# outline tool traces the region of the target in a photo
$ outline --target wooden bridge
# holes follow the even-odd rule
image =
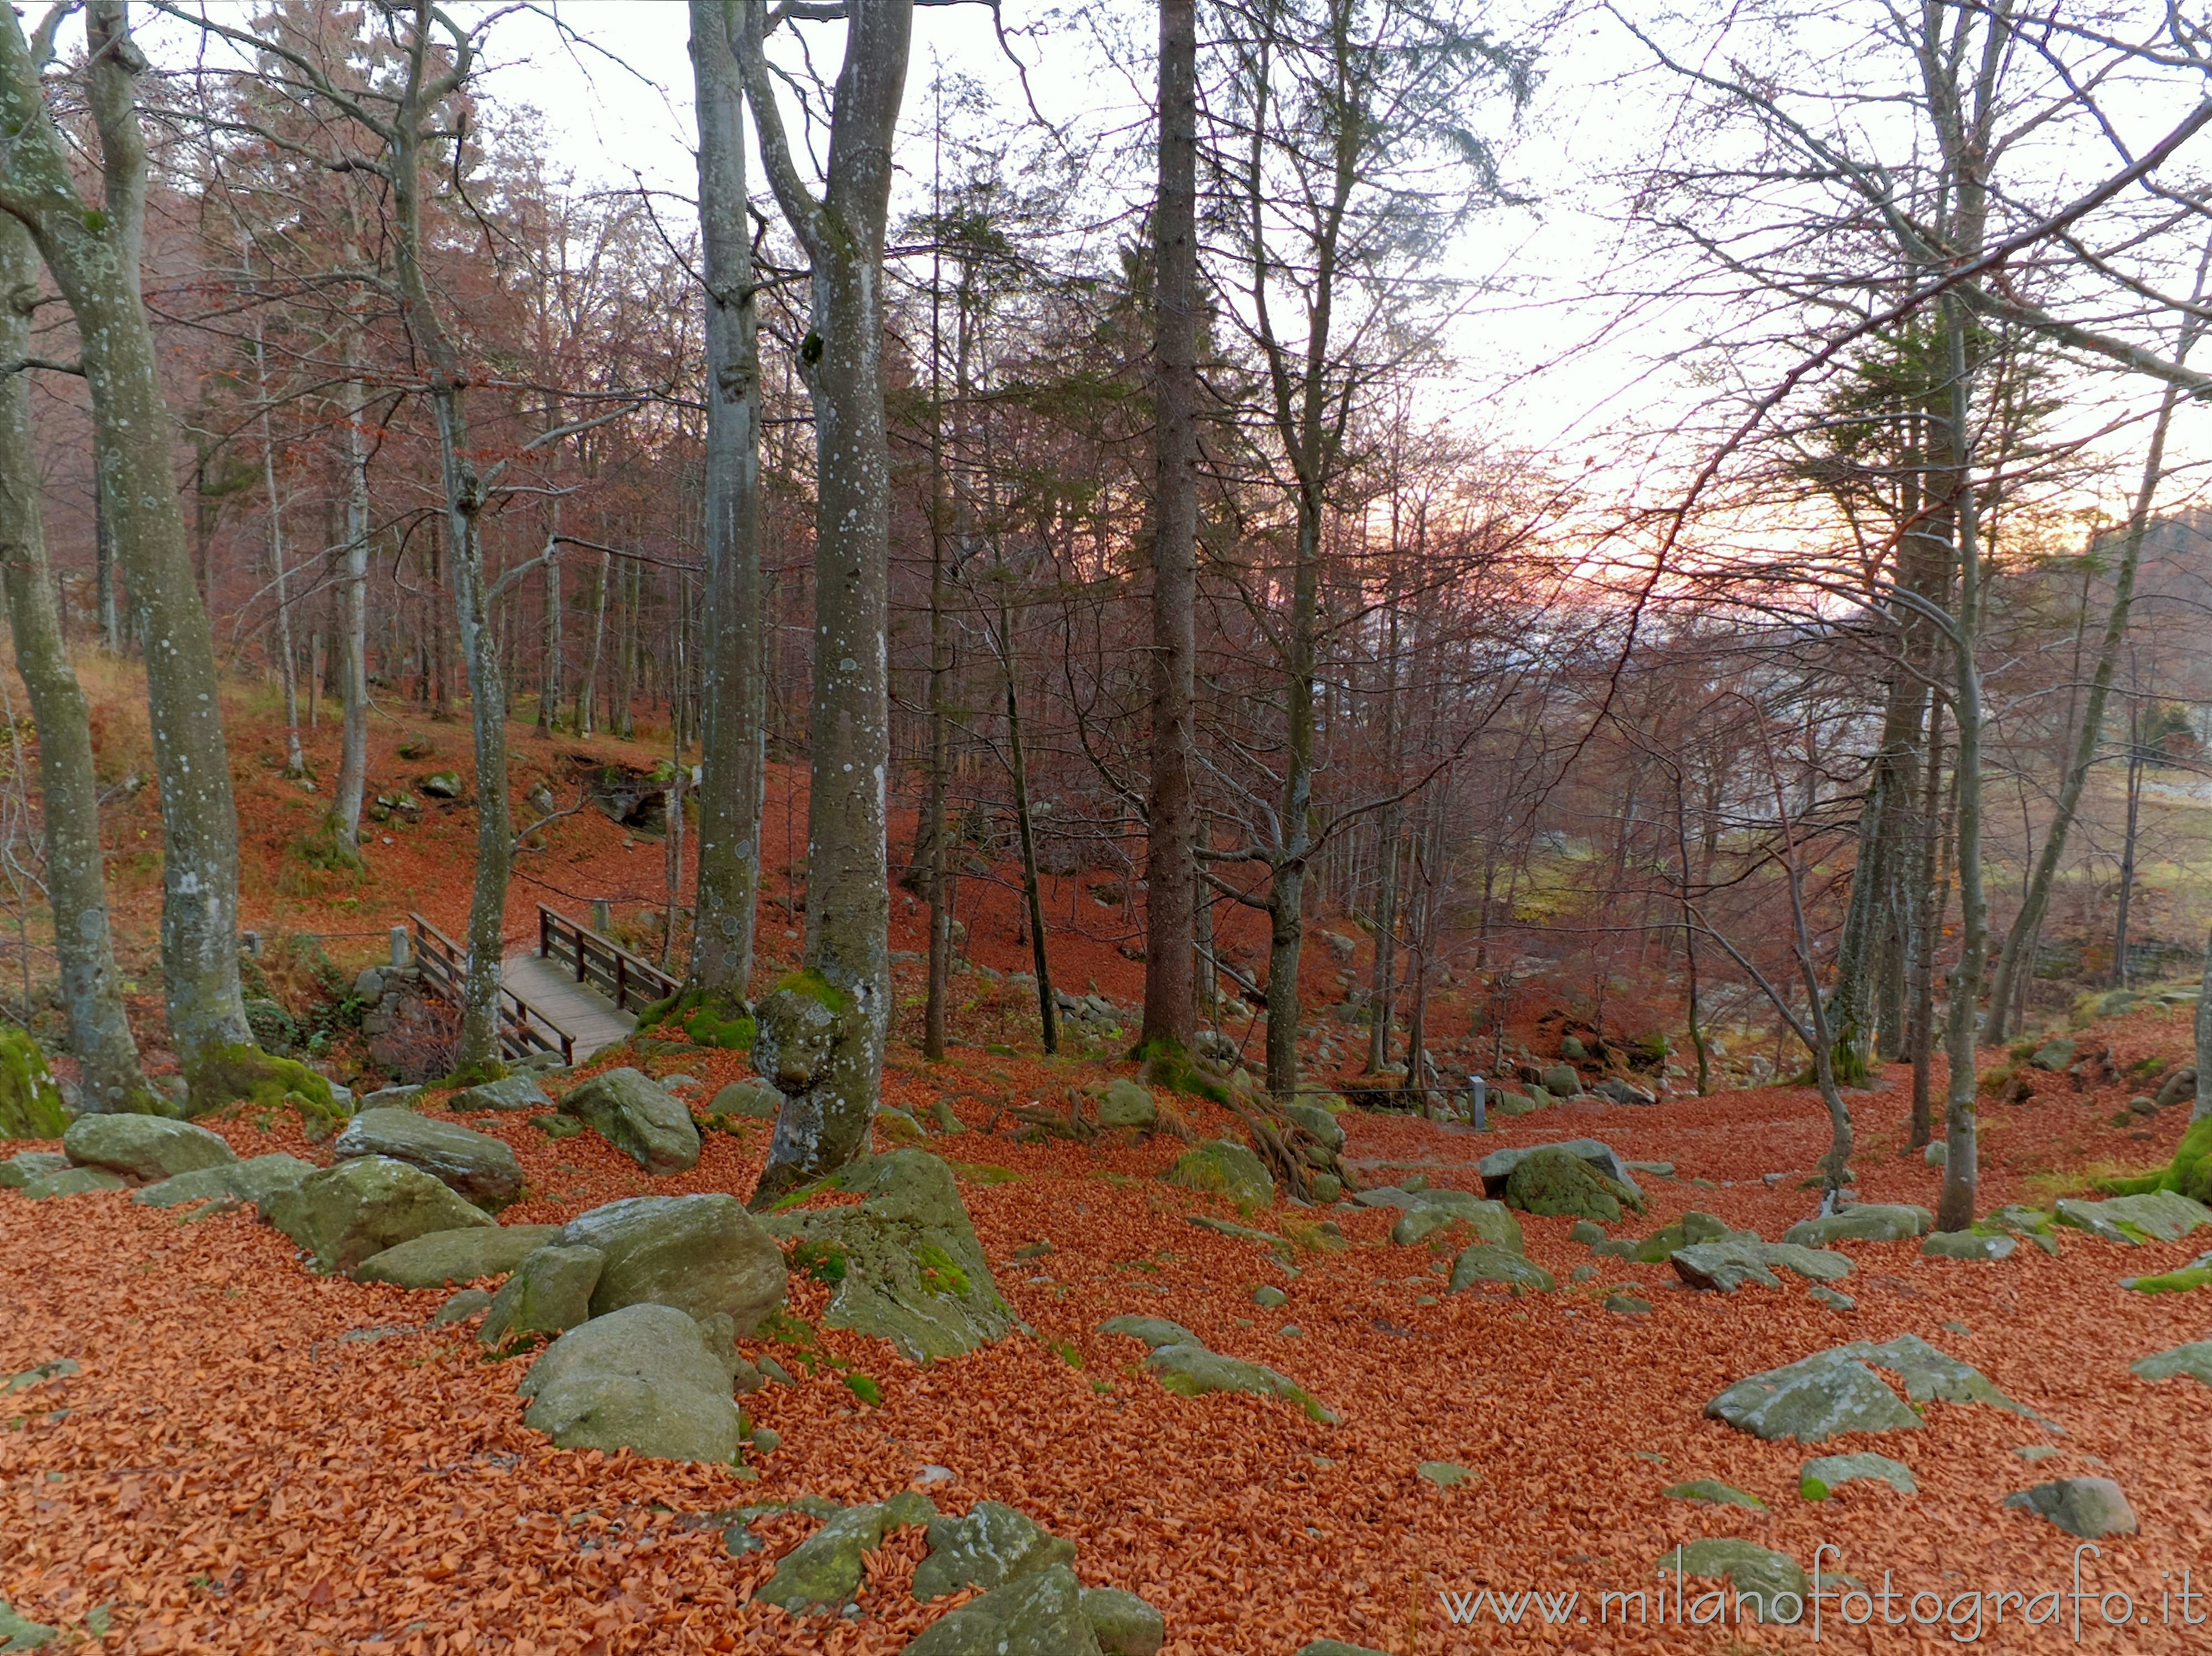
[[[635,1009],[672,995],[680,985],[678,980],[613,941],[540,904],[537,952],[509,955],[502,961],[499,1032],[503,1056],[519,1058],[542,1052],[558,1053],[565,1064],[584,1062],[602,1048],[622,1041],[635,1028]],[[460,1001],[467,953],[421,914],[410,912],[415,952],[425,989],[457,1005]]]

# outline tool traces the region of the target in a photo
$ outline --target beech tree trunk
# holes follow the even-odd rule
[[[747,1005],[753,964],[765,770],[764,647],[759,552],[759,375],[757,312],[748,222],[742,82],[730,42],[739,23],[738,0],[690,0],[691,50],[696,78],[706,309],[708,408],[705,484],[706,644],[703,656],[700,831],[690,987],[712,1006],[732,1010]]]
[[[824,193],[817,199],[801,178],[777,107],[763,45],[768,9],[763,0],[743,0],[743,25],[735,45],[763,161],[780,206],[810,260],[811,326],[799,355],[815,415],[817,466],[814,649],[805,972],[792,993],[832,1014],[823,1060],[787,1091],[768,1162],[751,1201],[757,1206],[848,1161],[864,1149],[878,1094],[890,1006],[885,793],[890,762],[887,648],[890,486],[883,381],[883,252],[892,173],[891,153],[909,50],[913,0],[851,0],[844,58],[835,88]],[[764,1009],[763,1033],[775,1023]]]
[[[76,192],[70,158],[44,103],[33,54],[13,12],[0,20],[0,125],[15,136],[0,182],[0,207],[25,225],[76,318],[93,411],[101,506],[145,639],[151,738],[163,825],[162,969],[169,1027],[198,1111],[230,1100],[237,1062],[252,1042],[241,1002],[237,956],[238,892],[236,825],[210,627],[194,575],[169,454],[170,417],[161,392],[155,343],[137,284],[146,165],[132,83],[144,60],[131,40],[121,0],[94,0],[87,17],[94,48],[88,82],[102,149],[106,203],[97,211]]]
[[[1195,352],[1198,286],[1195,214],[1196,113],[1196,0],[1162,0],[1159,25],[1159,178],[1155,222],[1155,417],[1157,441],[1152,612],[1152,774],[1146,829],[1146,922],[1145,1002],[1140,1044],[1187,1048],[1194,1034],[1194,909],[1198,891],[1195,851],[1200,829],[1194,782],[1198,437]]]
[[[345,399],[344,449],[347,483],[344,575],[340,591],[341,618],[339,662],[343,715],[340,760],[330,823],[337,844],[350,855],[359,856],[359,829],[366,789],[368,706],[367,601],[370,521],[366,434],[367,387],[352,376],[359,340],[350,328],[344,338]]]
[[[112,950],[100,838],[96,779],[88,705],[69,661],[44,541],[40,483],[33,460],[32,414],[26,370],[0,377],[0,571],[18,668],[26,684],[37,729],[49,906],[54,922],[62,995],[74,1051],[82,1063],[82,1111],[173,1114],[171,1105],[146,1084],[123,1002]],[[17,362],[29,355],[31,319],[39,294],[38,256],[28,233],[14,218],[0,216],[0,361]]]

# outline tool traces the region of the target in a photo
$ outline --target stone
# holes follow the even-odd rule
[[[426,1089],[421,1084],[395,1086],[379,1089],[365,1094],[359,1102],[362,1109],[404,1107],[411,1105]]]
[[[149,1184],[181,1173],[236,1162],[235,1153],[221,1135],[192,1123],[159,1117],[132,1115],[85,1115],[71,1124],[63,1138],[63,1149],[75,1166],[105,1168],[134,1184]]]
[[[473,1227],[495,1227],[496,1222],[434,1177],[410,1164],[380,1154],[343,1160],[259,1203],[262,1219],[308,1251],[318,1272],[349,1271],[385,1250],[428,1233]]]
[[[349,1273],[356,1280],[416,1289],[508,1275],[532,1253],[559,1239],[560,1226],[495,1226],[474,1227],[422,1234],[367,1258]]]
[[[2033,1053],[2027,1061],[2030,1068],[2046,1072],[2063,1071],[2074,1060],[2077,1045],[2073,1040],[2062,1037],[2053,1037]]]
[[[953,1135],[963,1133],[968,1130],[948,1099],[938,1099],[930,1107],[932,1119],[939,1135]]]
[[[904,1647],[906,1656],[1100,1656],[1101,1647],[1085,1612],[1084,1594],[1071,1567],[1057,1564],[1018,1579],[971,1601],[941,1618]]]
[[[782,1094],[773,1087],[759,1081],[739,1081],[730,1083],[719,1090],[706,1106],[705,1114],[709,1119],[738,1118],[773,1121],[780,1115],[783,1101]]]
[[[1571,1229],[1569,1236],[1570,1241],[1589,1246],[1607,1239],[1607,1233],[1601,1226],[1589,1220],[1577,1220]]]
[[[432,1327],[446,1327],[465,1321],[486,1311],[493,1302],[493,1294],[481,1288],[470,1288],[460,1290],[451,1296],[431,1318]]]
[[[1253,1209],[1272,1205],[1275,1194],[1273,1178],[1255,1153],[1243,1145],[1223,1138],[1196,1148],[1183,1154],[1163,1177],[1171,1184],[1224,1196],[1240,1208]]]
[[[1079,1593],[1079,1608],[1103,1656],[1157,1656],[1165,1641],[1164,1618],[1158,1610],[1134,1593],[1111,1587],[1085,1588]]]
[[[1686,1584],[1690,1579],[1723,1581],[1729,1590],[1723,1603],[1724,1612],[1708,1619],[1735,1627],[1747,1612],[1755,1623],[1792,1625],[1802,1620],[1811,1580],[1792,1557],[1742,1539],[1709,1537],[1691,1543],[1660,1557],[1654,1567],[1662,1577],[1679,1572],[1684,1601],[1701,1603],[1711,1595],[1695,1595]],[[1786,1613],[1780,1606],[1783,1599],[1793,1601]]]
[[[1324,1639],[1309,1642],[1296,1653],[1296,1656],[1387,1656],[1387,1653],[1368,1647],[1359,1647],[1333,1639]]]
[[[560,1114],[582,1121],[652,1175],[686,1172],[697,1163],[701,1148],[697,1129],[685,1105],[635,1068],[625,1067],[604,1073],[573,1089],[559,1103]]]
[[[1626,1077],[1614,1075],[1603,1078],[1593,1087],[1592,1091],[1613,1104],[1625,1106],[1644,1107],[1658,1103],[1657,1095]]]
[[[1928,1166],[1940,1169],[1947,1166],[1948,1156],[1948,1144],[1946,1141],[1936,1140],[1931,1142],[1923,1151],[1923,1160]]]
[[[2059,1247],[2050,1214],[2020,1204],[2006,1204],[1990,1214],[1980,1227],[1984,1231],[1997,1231],[2027,1240],[2054,1257],[2058,1254]]]
[[[1976,1368],[1937,1349],[1917,1335],[1905,1334],[1879,1345],[1859,1342],[1834,1349],[1835,1352],[1895,1374],[1905,1384],[1906,1396],[1915,1403],[1942,1401],[1956,1404],[1978,1403],[1997,1408],[2057,1430],[2050,1422],[2003,1395]]]
[[[67,1156],[60,1152],[24,1151],[0,1163],[0,1190],[21,1190],[33,1181],[67,1171],[71,1165]]]
[[[1419,1477],[1442,1489],[1449,1489],[1462,1482],[1478,1480],[1479,1475],[1471,1470],[1456,1463],[1439,1461],[1425,1461],[1417,1465],[1416,1471]]]
[[[24,1199],[34,1201],[127,1189],[125,1182],[119,1175],[103,1168],[74,1166],[31,1180],[21,1188]]]
[[[1928,1233],[1933,1227],[1934,1215],[1929,1209],[1911,1204],[1854,1203],[1836,1213],[1797,1222],[1784,1232],[1784,1243],[1822,1248],[1837,1240],[1899,1241],[1913,1239]]]
[[[674,1306],[642,1302],[624,1306],[562,1335],[538,1356],[517,1391],[531,1401],[523,1423],[548,1435],[561,1448],[628,1449],[649,1458],[728,1464],[735,1460],[741,1443],[740,1416],[731,1395],[729,1370],[710,1346],[698,1322]]]
[[[1736,1232],[1716,1216],[1693,1209],[1640,1241],[1626,1239],[1592,1244],[1593,1251],[1603,1254],[1616,1254],[1649,1265],[1666,1263],[1676,1251],[1686,1246],[1711,1242],[1736,1239],[1755,1242],[1761,1240],[1755,1231]]]
[[[1195,1343],[1158,1348],[1152,1352],[1146,1364],[1166,1389],[1188,1397],[1216,1391],[1232,1391],[1279,1397],[1298,1404],[1311,1418],[1334,1425],[1337,1418],[1291,1378],[1266,1367],[1218,1355]]]
[[[1649,1314],[1654,1309],[1651,1303],[1638,1295],[1624,1292],[1615,1292],[1607,1295],[1602,1304],[1604,1309],[1614,1314],[1633,1318]]]
[[[458,774],[449,770],[431,774],[422,778],[419,785],[423,792],[435,798],[453,800],[460,798],[465,789]]]
[[[1346,1142],[1345,1131],[1340,1123],[1332,1112],[1318,1105],[1294,1100],[1279,1106],[1291,1119],[1313,1135],[1325,1148],[1333,1153],[1341,1152]]]
[[[1097,1099],[1096,1110],[1098,1124],[1105,1129],[1133,1129],[1149,1130],[1158,1124],[1158,1105],[1151,1090],[1130,1078],[1116,1076],[1109,1082]]]
[[[859,1206],[793,1211],[772,1215],[767,1227],[779,1237],[795,1238],[842,1259],[842,1275],[835,1282],[823,1324],[884,1338],[911,1361],[922,1363],[968,1354],[1002,1337],[1014,1327],[1015,1314],[1001,1298],[948,1163],[919,1149],[901,1149],[856,1160],[817,1186],[864,1196]]]
[[[2010,1235],[1984,1235],[1971,1231],[1933,1233],[1923,1240],[1920,1251],[1923,1257],[1982,1263],[1998,1263],[2009,1257],[2018,1247],[2017,1239]]]
[[[522,1171],[513,1150],[502,1141],[451,1122],[436,1120],[406,1109],[379,1108],[354,1116],[332,1145],[332,1155],[341,1161],[364,1156],[382,1156],[408,1163],[434,1176],[476,1207],[494,1214],[520,1198],[524,1184]]]
[[[1617,1222],[1623,1213],[1622,1193],[1582,1159],[1564,1149],[1544,1148],[1518,1161],[1504,1182],[1504,1199],[1509,1205],[1540,1215],[1573,1216],[1603,1222]]]
[[[364,1001],[373,1002],[382,998],[386,987],[384,973],[378,968],[369,967],[362,970],[356,977],[353,987],[353,995]]]
[[[872,1119],[873,1129],[881,1140],[894,1145],[912,1145],[925,1142],[927,1135],[919,1121],[908,1111],[879,1103],[876,1107]]]
[[[2155,1106],[2163,1109],[2195,1096],[2197,1075],[2194,1065],[2181,1067],[2166,1077],[2155,1094],[2154,1101]]]
[[[1050,1534],[1021,1512],[997,1501],[980,1501],[964,1518],[935,1517],[927,1525],[928,1554],[915,1568],[911,1592],[917,1601],[927,1602],[972,1586],[993,1589],[1019,1577],[1055,1565],[1072,1566],[1077,1552],[1073,1543]]]
[[[1316,1172],[1309,1178],[1309,1187],[1312,1201],[1318,1205],[1330,1205],[1339,1201],[1343,1196],[1343,1185],[1341,1178],[1334,1173]]]
[[[524,1112],[552,1108],[552,1101],[543,1090],[535,1074],[517,1073],[455,1093],[447,1102],[447,1109],[454,1113],[471,1113],[482,1111]]]
[[[2212,1339],[2183,1344],[2167,1350],[2136,1360],[2130,1366],[2132,1373],[2145,1379],[2158,1380],[2181,1376],[2192,1378],[2209,1386],[2212,1386]]]
[[[2212,1208],[2172,1190],[2156,1191],[2111,1197],[2099,1202],[2063,1198],[2054,1204],[2053,1215],[2056,1222],[2087,1231],[2100,1239],[2133,1245],[2146,1240],[2179,1242],[2201,1226],[2212,1225]]]
[[[1569,1097],[1582,1092],[1579,1074],[1571,1065],[1560,1063],[1547,1068],[1540,1077],[1540,1082],[1547,1091],[1556,1096]]]
[[[880,1504],[848,1507],[830,1515],[815,1533],[784,1556],[772,1578],[754,1594],[755,1601],[776,1604],[796,1615],[836,1613],[857,1598],[863,1580],[866,1554],[880,1546],[885,1529],[885,1510]]]
[[[1775,1268],[1789,1269],[1802,1277],[1824,1282],[1838,1280],[1852,1269],[1845,1256],[1789,1244],[1771,1244],[1752,1239],[1735,1239],[1693,1245],[1677,1250],[1668,1257],[1679,1277],[1694,1288],[1731,1293],[1749,1282],[1778,1288],[1784,1285],[1773,1273]]]
[[[591,1315],[599,1318],[634,1304],[666,1305],[702,1319],[720,1313],[731,1317],[736,1337],[748,1337],[783,1300],[787,1273],[783,1254],[766,1229],[736,1198],[721,1193],[677,1196],[637,1196],[604,1205],[571,1220],[560,1233],[561,1245],[595,1248],[605,1260],[591,1297]]]
[[[1262,1285],[1253,1291],[1252,1299],[1253,1304],[1266,1309],[1280,1308],[1289,1303],[1289,1295],[1280,1288],[1269,1285]]]
[[[489,1305],[478,1339],[487,1346],[498,1347],[520,1336],[560,1335],[589,1320],[592,1298],[605,1262],[605,1256],[594,1247],[561,1245],[549,1240],[549,1245],[537,1248],[521,1260]]]
[[[1844,1312],[1856,1310],[1857,1302],[1852,1295],[1832,1288],[1824,1284],[1817,1284],[1808,1290],[1808,1297],[1830,1309]]]
[[[1553,1275],[1521,1254],[1488,1243],[1477,1243],[1462,1251],[1454,1261],[1448,1292],[1455,1294],[1482,1282],[1498,1283],[1510,1287],[1515,1294],[1552,1291],[1557,1285]]]
[[[1529,1156],[1553,1150],[1565,1151],[1590,1164],[1598,1172],[1627,1188],[1635,1196],[1635,1204],[1640,1210],[1644,1194],[1635,1183],[1628,1163],[1607,1145],[1591,1139],[1577,1139],[1544,1146],[1509,1148],[1492,1152],[1482,1159],[1477,1168],[1485,1183],[1485,1195],[1494,1198],[1503,1196],[1506,1182],[1515,1167]]]
[[[2118,1484],[2111,1479],[2098,1477],[2059,1479],[2007,1495],[2003,1506],[2033,1511],[2067,1532],[2091,1542],[2115,1534],[2135,1534],[2138,1529],[2137,1519]]]
[[[1698,1504],[1735,1506],[1759,1512],[1767,1511],[1765,1503],[1747,1492],[1718,1480],[1704,1478],[1670,1487],[1662,1491],[1663,1496]]]
[[[1133,1315],[1115,1317],[1100,1324],[1098,1332],[1121,1335],[1138,1340],[1149,1349],[1176,1345],[1202,1346],[1203,1342],[1188,1330],[1167,1319]]]
[[[44,1052],[28,1032],[11,1026],[0,1029],[0,1139],[49,1140],[64,1136],[69,1123],[69,1108],[47,1065]]]
[[[0,1652],[20,1653],[40,1648],[60,1640],[61,1629],[52,1626],[34,1623],[19,1614],[3,1599],[0,1599]]]
[[[1880,1481],[1900,1494],[1917,1494],[1917,1485],[1910,1469],[1899,1462],[1871,1452],[1819,1458],[1808,1461],[1801,1470],[1798,1489],[1802,1499],[1812,1501],[1823,1501],[1844,1483],[1854,1481]]]
[[[1814,1444],[1850,1432],[1877,1432],[1920,1428],[1924,1422],[1846,1347],[1829,1349],[1776,1369],[1753,1374],[1725,1389],[1707,1403],[1703,1413],[1766,1440],[1793,1440]]]

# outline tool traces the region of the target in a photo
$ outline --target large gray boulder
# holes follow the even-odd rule
[[[1101,1647],[1085,1610],[1084,1595],[1072,1568],[1056,1564],[1000,1586],[949,1613],[904,1647],[906,1656],[1101,1656]]]
[[[1393,1225],[1392,1241],[1401,1245],[1415,1245],[1455,1222],[1464,1224],[1480,1241],[1516,1253],[1525,1252],[1525,1241],[1520,1223],[1505,1203],[1453,1189],[1435,1189],[1413,1192],[1401,1218]]]
[[[2054,1203],[2053,1215],[2057,1223],[2081,1229],[2103,1240],[2135,1245],[2148,1240],[2179,1242],[2200,1226],[2212,1225],[2212,1209],[2176,1190],[2160,1190],[2093,1202],[2065,1197]]]
[[[597,1249],[579,1245],[545,1245],[527,1255],[491,1300],[478,1335],[483,1344],[495,1347],[518,1336],[538,1334],[558,1336],[589,1320],[591,1299],[605,1265],[605,1256]]]
[[[590,1301],[594,1318],[633,1304],[652,1303],[671,1306],[702,1319],[720,1313],[731,1317],[737,1336],[750,1336],[783,1300],[787,1273],[782,1253],[765,1227],[734,1197],[717,1193],[675,1196],[639,1196],[610,1203],[581,1215],[563,1227],[560,1242],[596,1249],[605,1259]]]
[[[70,1125],[63,1139],[63,1148],[73,1165],[102,1168],[135,1184],[149,1184],[177,1174],[235,1162],[237,1157],[226,1141],[214,1132],[189,1123],[143,1114],[85,1115]]]
[[[552,1103],[532,1073],[517,1073],[453,1093],[446,1107],[455,1114],[483,1111],[521,1112],[551,1109]]]
[[[1576,1139],[1551,1145],[1507,1148],[1486,1155],[1477,1166],[1489,1196],[1503,1197],[1510,1174],[1525,1158],[1547,1149],[1564,1149],[1591,1165],[1599,1172],[1634,1191],[1640,1202],[1643,1193],[1633,1179],[1629,1163],[1608,1146],[1590,1139]]]
[[[1784,1243],[1820,1249],[1837,1240],[1895,1241],[1913,1239],[1929,1233],[1935,1219],[1930,1210],[1913,1204],[1863,1203],[1849,1206],[1838,1212],[1798,1222],[1784,1232]]]
[[[21,1187],[24,1199],[35,1201],[126,1189],[123,1177],[105,1168],[71,1166],[33,1179]]]
[[[696,1127],[685,1105],[641,1072],[627,1067],[604,1073],[572,1090],[559,1104],[560,1113],[582,1121],[649,1173],[659,1175],[687,1171],[697,1164],[701,1146]]]
[[[404,1109],[383,1108],[366,1111],[351,1118],[331,1148],[334,1157],[341,1160],[368,1155],[386,1156],[410,1164],[435,1177],[475,1206],[495,1214],[520,1197],[524,1177],[514,1152],[503,1141],[453,1123],[434,1119]]]
[[[1127,1077],[1115,1077],[1104,1087],[1097,1101],[1096,1112],[1099,1126],[1108,1129],[1134,1129],[1150,1130],[1158,1123],[1158,1106],[1151,1089]]]
[[[1908,1333],[1879,1344],[1859,1342],[1836,1349],[1839,1352],[1898,1376],[1905,1383],[1907,1397],[1915,1403],[1941,1401],[1954,1404],[1979,1404],[1996,1408],[2055,1430],[2053,1424],[2004,1395],[1975,1367],[1936,1349],[1918,1336]]]
[[[704,1111],[709,1119],[736,1118],[775,1121],[782,1106],[782,1095],[775,1088],[762,1081],[739,1080],[720,1088]]]
[[[1319,1105],[1294,1100],[1279,1105],[1286,1116],[1309,1131],[1328,1150],[1340,1153],[1346,1142],[1345,1131],[1338,1117]]]
[[[2107,1477],[2063,1478],[2006,1496],[2005,1507],[2033,1511],[2069,1534],[2094,1542],[2113,1534],[2135,1534],[2138,1527],[2136,1518],[2118,1484]]]
[[[2186,1343],[2136,1360],[2130,1365],[2131,1372],[2146,1379],[2155,1380],[2184,1376],[2195,1379],[2208,1386],[2212,1386],[2212,1339]]]
[[[351,1270],[386,1249],[431,1233],[473,1227],[495,1227],[496,1221],[422,1169],[392,1158],[374,1155],[346,1160],[270,1196],[260,1208],[262,1219],[308,1251],[320,1273]]]
[[[935,1155],[916,1149],[901,1149],[855,1160],[822,1184],[866,1198],[856,1207],[791,1211],[770,1217],[767,1227],[776,1236],[800,1239],[816,1258],[842,1261],[823,1324],[883,1337],[916,1363],[965,1354],[1006,1335],[1015,1317],[1000,1296],[950,1167]]]
[[[1516,1294],[1526,1292],[1549,1292],[1556,1288],[1556,1278],[1520,1252],[1486,1243],[1477,1243],[1462,1251],[1454,1262],[1448,1292],[1459,1293],[1480,1282],[1492,1282],[1510,1288]]]
[[[1641,1209],[1643,1201],[1634,1189],[1603,1173],[1592,1162],[1562,1147],[1541,1147],[1516,1160],[1503,1182],[1504,1199],[1510,1206],[1540,1215],[1577,1217],[1607,1224],[1620,1221],[1625,1206]]]
[[[1850,1261],[1844,1255],[1787,1243],[1767,1243],[1753,1238],[1733,1238],[1692,1245],[1674,1251],[1668,1257],[1679,1278],[1694,1288],[1730,1293],[1749,1282],[1771,1288],[1782,1287],[1781,1279],[1773,1274],[1776,1269],[1787,1269],[1800,1276],[1820,1282],[1833,1282],[1850,1273]]]
[[[1133,1593],[1110,1587],[1081,1589],[1080,1607],[1103,1656],[1157,1656],[1164,1641],[1164,1617],[1157,1608]]]
[[[1206,1143],[1184,1153],[1163,1176],[1167,1182],[1184,1188],[1223,1196],[1238,1207],[1248,1209],[1269,1206],[1275,1197],[1273,1180],[1256,1154],[1246,1146],[1224,1138]]]
[[[1751,1375],[1723,1391],[1705,1406],[1705,1414],[1766,1440],[1793,1440],[1813,1444],[1849,1433],[1918,1429],[1924,1422],[1873,1371],[1843,1348],[1824,1351],[1777,1369]]]
[[[530,1401],[524,1424],[547,1434],[562,1448],[629,1449],[648,1458],[727,1464],[736,1459],[741,1444],[739,1415],[732,1396],[730,1372],[694,1318],[672,1306],[640,1302],[594,1318],[560,1336],[538,1358],[517,1391]]]
[[[358,1281],[386,1283],[408,1288],[423,1288],[507,1275],[534,1251],[559,1239],[560,1226],[474,1226],[421,1235],[371,1257],[349,1273]]]
[[[176,1175],[133,1191],[131,1201],[141,1205],[166,1209],[196,1202],[210,1202],[210,1212],[229,1212],[249,1203],[264,1204],[279,1190],[295,1188],[319,1171],[313,1164],[281,1152]]]

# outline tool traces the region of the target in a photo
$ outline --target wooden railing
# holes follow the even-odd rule
[[[572,970],[576,982],[605,995],[619,1011],[631,1013],[674,995],[681,987],[680,980],[622,947],[611,939],[570,920],[542,904],[538,907],[540,957],[556,961]]]
[[[523,1057],[536,1052],[557,1052],[565,1064],[574,1062],[574,1037],[539,1009],[502,984],[499,995],[499,1034],[503,1056]],[[464,1003],[466,953],[422,915],[410,911],[416,959],[424,988],[458,1006]]]

